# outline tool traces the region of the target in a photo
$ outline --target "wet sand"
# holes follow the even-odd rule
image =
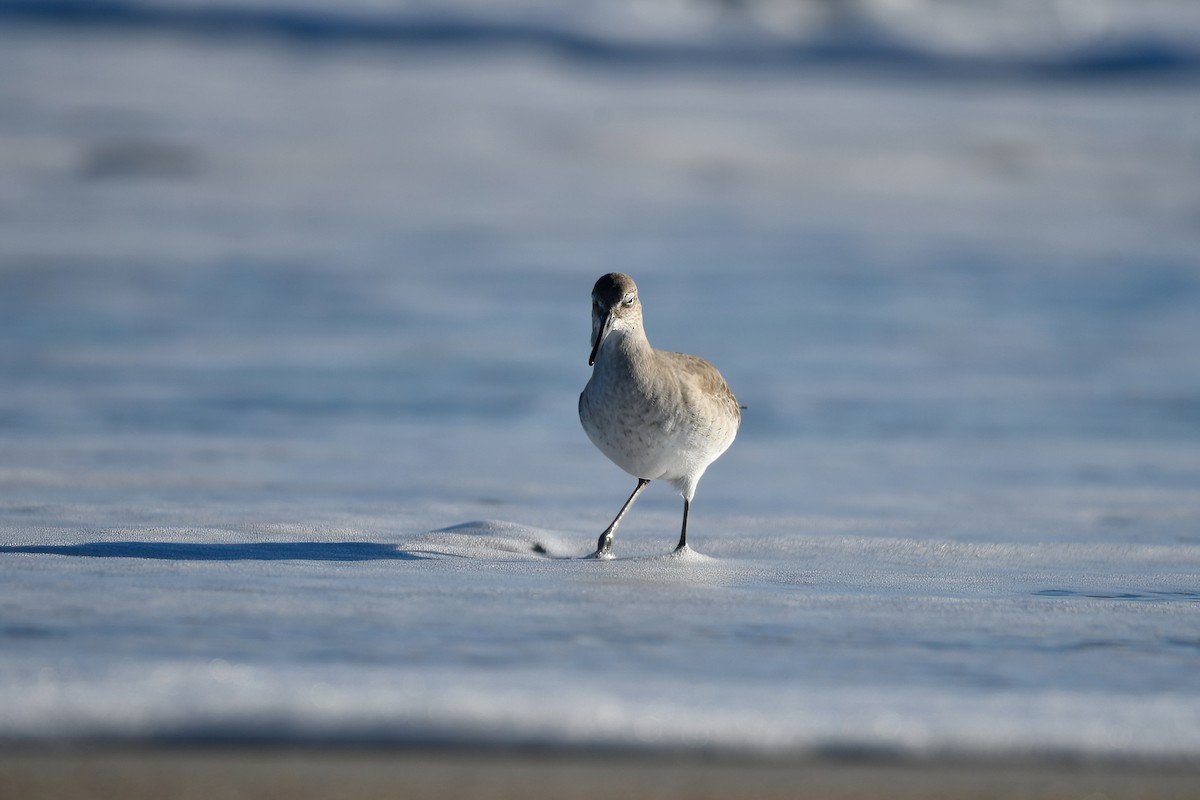
[[[440,798],[657,798],[879,798],[1082,799],[1200,798],[1200,767],[1190,765],[1021,763],[1013,762],[885,762],[869,760],[766,760],[686,757],[654,758],[647,756],[439,751],[375,748],[265,747],[124,747],[10,747],[0,751],[0,797],[33,800],[40,798],[120,798],[124,800],[175,798],[349,798],[417,797]]]

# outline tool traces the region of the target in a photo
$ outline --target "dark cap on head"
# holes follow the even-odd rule
[[[594,286],[592,294],[594,299],[606,307],[610,307],[620,302],[630,292],[637,293],[637,287],[632,278],[623,273],[614,272],[605,275],[598,279]]]

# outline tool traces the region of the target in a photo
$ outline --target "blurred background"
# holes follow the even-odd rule
[[[790,513],[870,481],[871,455],[816,471],[802,467],[829,440],[872,447],[897,439],[941,449],[1039,442],[1083,449],[1028,481],[1182,480],[1158,461],[1134,464],[1108,446],[1198,440],[1200,427],[1200,9],[1188,1],[610,0],[577,3],[258,0],[236,3],[0,1],[0,434],[8,480],[44,488],[120,483],[161,500],[174,491],[276,491],[289,500],[477,502],[517,502],[535,517],[544,497],[611,474],[578,430],[574,397],[586,379],[589,288],[599,274],[622,269],[641,283],[653,343],[708,356],[751,409],[733,460],[753,478],[718,496],[735,513]],[[901,460],[928,462],[932,484],[960,480],[961,458],[913,450]],[[1035,467],[1024,456],[975,480]]]
[[[1003,747],[1125,754],[1196,754],[1195,591],[1200,515],[1200,5],[1189,0],[659,0],[382,2],[313,0],[0,2],[0,533],[4,537],[3,736],[330,733],[481,739],[784,747]],[[690,521],[694,547],[718,559],[689,573],[633,560],[598,572],[595,564],[531,559],[531,540],[587,551],[633,485],[585,439],[575,401],[588,376],[590,287],[612,269],[638,280],[651,343],[711,359],[748,409],[738,442],[705,474]],[[673,544],[681,505],[672,491],[652,486],[622,530],[621,554],[662,554]],[[394,548],[446,548],[458,541],[468,557],[418,560]],[[599,687],[600,702],[579,704],[579,686]]]

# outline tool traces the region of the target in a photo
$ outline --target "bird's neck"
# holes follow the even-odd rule
[[[613,330],[606,340],[599,355],[599,360],[607,361],[611,365],[632,365],[652,357],[653,350],[647,338],[643,327],[639,324]]]

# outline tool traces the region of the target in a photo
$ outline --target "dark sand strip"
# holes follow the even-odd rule
[[[1046,800],[1167,800],[1200,798],[1200,766],[1100,765],[940,762],[898,763],[826,760],[767,761],[610,755],[548,754],[299,747],[192,748],[158,747],[58,748],[11,747],[0,750],[0,798],[39,800],[43,798],[112,798],[122,800],[249,798],[347,798],[495,798],[519,800],[603,800],[739,798],[907,799],[912,798]]]

